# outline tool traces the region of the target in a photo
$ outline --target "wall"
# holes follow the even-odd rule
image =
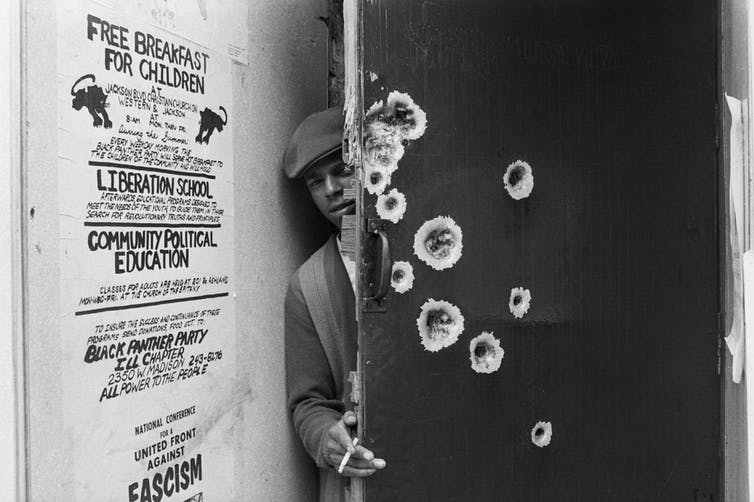
[[[60,367],[62,341],[59,322],[60,288],[58,255],[58,200],[57,177],[54,169],[57,164],[57,134],[56,95],[51,84],[55,80],[56,42],[55,17],[53,7],[49,2],[30,0],[22,14],[22,57],[23,63],[22,88],[25,92],[22,107],[26,119],[23,144],[23,161],[25,198],[23,212],[28,231],[25,240],[25,306],[27,321],[25,336],[28,365],[27,369],[26,406],[28,434],[28,456],[29,499],[33,501],[58,498],[73,499],[67,452],[69,446],[59,439],[63,434]]]
[[[238,370],[242,377],[251,384],[253,399],[246,406],[239,427],[237,494],[246,496],[245,500],[316,501],[314,472],[298,439],[292,436],[285,404],[283,325],[283,300],[289,276],[325,238],[327,227],[316,211],[303,184],[286,180],[281,172],[281,158],[289,136],[305,116],[327,106],[327,28],[318,18],[327,14],[325,1],[288,0],[273,2],[252,2],[249,15],[250,68],[238,67],[234,85],[238,114],[245,116],[245,123],[237,129],[235,163],[237,315]]]
[[[315,473],[292,431],[285,404],[282,306],[288,276],[326,238],[327,224],[317,216],[303,185],[283,178],[280,163],[287,139],[303,116],[327,106],[327,29],[318,18],[326,14],[325,0],[283,0],[274,2],[250,2],[248,17],[249,66],[234,65],[233,89],[235,116],[235,237],[237,377],[250,389],[236,416],[235,489],[238,500],[303,501],[316,499]],[[23,51],[25,65],[22,81],[25,97],[25,147],[23,153],[25,199],[24,213],[29,232],[24,243],[27,275],[25,303],[28,324],[25,339],[29,364],[26,397],[29,438],[30,500],[71,500],[75,481],[71,475],[62,411],[61,360],[60,304],[57,160],[56,46],[58,34],[53,1],[29,0],[25,3]]]
[[[15,500],[24,480],[22,473],[23,458],[19,434],[23,429],[19,424],[20,411],[16,393],[20,360],[17,343],[20,339],[20,268],[20,224],[18,216],[20,203],[19,110],[18,94],[19,88],[19,4],[15,1],[0,4],[0,52],[3,56],[0,61],[0,114],[3,118],[5,127],[0,128],[0,222],[0,276],[6,280],[6,286],[0,290],[0,325],[5,336],[0,337],[0,392],[4,405],[0,407],[0,443],[3,447],[0,457],[0,500]]]

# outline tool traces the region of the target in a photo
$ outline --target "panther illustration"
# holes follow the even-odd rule
[[[105,109],[108,106],[106,102],[108,96],[99,85],[89,85],[85,88],[75,90],[76,86],[85,79],[91,79],[92,84],[96,81],[94,74],[88,74],[79,78],[73,85],[71,89],[71,94],[73,97],[72,106],[76,111],[80,110],[85,106],[93,118],[93,127],[99,127],[104,124],[104,128],[111,128],[112,124]]]
[[[225,117],[224,121],[222,117],[207,107],[202,111],[200,113],[200,129],[195,139],[196,143],[204,143],[208,144],[210,136],[211,136],[215,129],[219,132],[223,132],[223,126],[227,124],[228,115],[224,107],[220,106],[220,110],[224,113]]]

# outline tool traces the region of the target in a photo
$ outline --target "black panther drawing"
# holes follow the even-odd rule
[[[224,121],[222,117],[207,107],[202,111],[200,113],[200,129],[195,139],[196,143],[203,143],[208,144],[210,136],[211,136],[215,129],[219,132],[223,132],[223,126],[227,124],[228,115],[224,107],[220,106],[220,110],[224,113],[225,117]]]
[[[104,128],[111,128],[112,124],[105,109],[108,106],[106,102],[108,96],[100,86],[92,85],[76,90],[76,86],[84,80],[91,79],[93,85],[96,77],[92,74],[88,74],[79,78],[73,85],[71,89],[71,94],[73,97],[72,106],[76,111],[80,110],[85,106],[93,118],[93,127],[99,127],[104,124]]]

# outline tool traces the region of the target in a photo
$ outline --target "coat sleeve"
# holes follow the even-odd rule
[[[322,346],[312,320],[301,289],[298,274],[294,274],[289,284],[285,300],[285,341],[286,363],[287,403],[292,416],[294,428],[301,439],[306,450],[319,467],[329,467],[322,454],[327,430],[340,419],[345,410],[343,402],[336,398],[334,379],[324,350]]]

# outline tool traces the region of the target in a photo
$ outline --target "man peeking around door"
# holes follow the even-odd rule
[[[355,214],[355,201],[344,199],[344,189],[351,187],[352,171],[342,160],[343,115],[341,108],[331,108],[308,116],[294,132],[284,155],[283,168],[287,178],[303,178],[316,207],[337,230],[291,277],[285,301],[285,333],[288,406],[292,414],[294,426],[306,449],[319,468],[320,476],[319,500],[328,502],[344,500],[350,477],[367,477],[387,464],[361,445],[354,446],[351,432],[358,421],[346,393],[348,373],[356,368],[357,334],[354,287],[355,263],[341,252],[342,247],[340,230],[343,216]],[[337,470],[347,452],[352,453],[340,474]]]

